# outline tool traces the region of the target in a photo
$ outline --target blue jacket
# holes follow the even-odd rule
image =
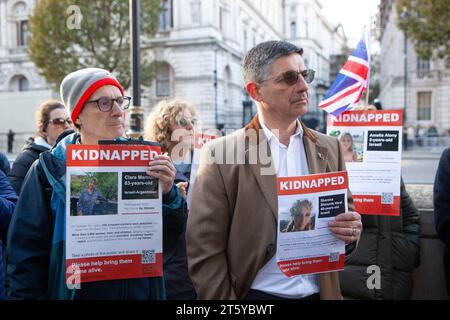
[[[4,285],[4,276],[3,272],[4,268],[3,263],[3,252],[2,248],[5,243],[6,245],[6,238],[8,229],[13,212],[18,198],[16,194],[10,184],[8,179],[4,173],[0,169],[0,300],[3,300],[5,298]]]
[[[3,171],[4,174],[7,175],[10,173],[10,164],[8,159],[1,151],[0,154],[0,171]]]
[[[8,237],[8,258],[7,275],[10,281],[9,298],[14,299],[130,299],[166,299],[163,277],[104,281],[87,283],[81,283],[81,290],[69,290],[65,283],[65,193],[66,153],[67,145],[76,143],[79,135],[75,133],[65,137],[49,152],[41,153],[39,160],[34,163],[27,176],[12,220]],[[163,197],[163,216],[176,216],[182,214],[183,201],[178,189],[174,186],[170,193]]]

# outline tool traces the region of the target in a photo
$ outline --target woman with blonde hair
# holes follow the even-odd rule
[[[194,128],[197,124],[197,112],[194,106],[190,102],[174,98],[176,99],[164,100],[158,103],[153,109],[148,118],[144,136],[147,140],[157,141],[161,146],[162,152],[168,152],[174,162],[182,162],[191,156],[189,152],[192,150]],[[176,154],[172,152],[180,142],[187,148],[176,148],[181,151]]]
[[[144,137],[147,140],[155,141],[159,143],[163,152],[167,152],[171,158],[177,171],[175,178],[175,182],[184,198],[186,199],[191,170],[191,164],[194,141],[194,130],[197,123],[197,112],[194,106],[190,103],[184,100],[175,98],[168,100],[164,100],[158,103],[153,109],[147,120]],[[167,291],[167,299],[173,300],[196,299],[196,293],[188,273],[187,264],[185,234],[188,210],[185,204],[183,217],[182,221],[168,221],[169,217],[165,217],[163,233],[164,271],[165,286]],[[179,227],[183,228],[181,234],[179,232]]]

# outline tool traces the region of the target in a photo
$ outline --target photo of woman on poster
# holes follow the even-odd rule
[[[101,173],[99,172],[93,172],[82,175],[73,175],[71,178],[71,206],[70,215],[75,216],[115,215],[119,214],[118,213],[117,203],[118,199],[117,191],[118,185],[118,174],[114,172]]]
[[[340,142],[343,148],[343,150],[345,162],[353,162],[357,161],[357,156],[356,152],[353,148],[353,139],[352,135],[348,132],[346,132],[342,134],[340,138]]]
[[[291,219],[288,223],[286,228],[281,232],[294,232],[303,231],[314,230],[315,224],[315,217],[312,211],[313,207],[312,202],[306,199],[302,199],[300,200],[296,200],[290,209]]]
[[[94,205],[98,202],[98,198],[100,195],[97,189],[96,188],[97,184],[97,180],[95,179],[91,179],[87,188],[83,190],[79,198],[77,205],[77,212],[79,216],[88,215],[92,215],[93,213]]]

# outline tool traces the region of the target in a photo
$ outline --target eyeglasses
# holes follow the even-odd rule
[[[72,126],[73,122],[72,122],[71,118],[65,118],[67,119],[61,118],[55,118],[47,121],[49,122],[46,123],[52,123],[53,125],[63,127],[67,121],[67,125]]]
[[[184,117],[180,117],[177,121],[177,122],[179,125],[179,126],[183,127],[183,128],[188,126],[190,123],[190,126],[194,127],[198,122],[197,118],[194,118],[188,119]]]
[[[128,109],[129,105],[130,105],[131,97],[127,96],[119,96],[121,97],[114,98],[102,97],[96,100],[94,100],[86,101],[86,105],[88,103],[96,103],[97,106],[99,110],[103,112],[107,112],[111,110],[114,104],[115,101],[123,111],[124,110]]]
[[[306,69],[306,70],[299,72],[300,71],[291,70],[284,73],[279,77],[269,78],[262,81],[259,83],[262,83],[272,79],[276,79],[277,82],[283,82],[290,86],[291,86],[297,83],[300,75],[302,76],[305,82],[309,84],[310,83],[314,80],[315,72],[314,70],[310,69]]]

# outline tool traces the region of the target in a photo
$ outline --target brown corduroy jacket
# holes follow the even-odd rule
[[[241,299],[245,298],[258,271],[272,258],[276,251],[277,223],[278,208],[277,201],[276,175],[273,166],[267,165],[266,159],[260,155],[265,153],[270,156],[270,148],[256,116],[247,127],[225,137],[211,141],[203,148],[200,168],[193,188],[186,235],[189,272],[199,299]],[[310,174],[345,170],[345,164],[340,145],[337,139],[325,135],[311,130],[302,124],[304,132],[303,138]],[[319,274],[321,299],[342,299],[337,272]],[[258,133],[255,139],[246,138],[252,130]],[[349,193],[349,210],[353,210],[353,202]],[[244,142],[244,147],[238,148]]]

